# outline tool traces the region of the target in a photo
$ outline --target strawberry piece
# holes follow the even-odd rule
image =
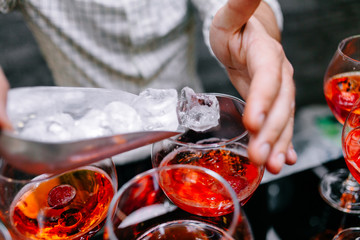
[[[50,207],[56,209],[60,209],[65,207],[68,206],[75,197],[76,193],[76,189],[72,186],[67,184],[62,184],[64,185],[59,185],[55,187],[51,190],[50,191],[48,195],[48,203]]]
[[[360,128],[356,128],[349,132],[348,136],[346,137],[345,144],[346,148],[345,146],[346,153],[345,151],[346,159],[355,161],[359,158],[360,154]]]

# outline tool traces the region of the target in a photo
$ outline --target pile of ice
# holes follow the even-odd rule
[[[198,131],[203,131],[217,125],[219,117],[219,106],[215,96],[196,93],[191,89],[187,87],[182,90],[180,99],[176,90],[172,89],[147,89],[138,95],[116,90],[57,87],[32,87],[13,89],[9,91],[7,110],[16,132],[21,138],[49,142],[58,142],[91,138],[138,131],[156,131],[165,130],[174,131],[185,128],[189,128]]]

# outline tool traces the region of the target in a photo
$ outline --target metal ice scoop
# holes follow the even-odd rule
[[[8,94],[7,111],[10,119],[14,126],[14,132],[0,131],[0,155],[11,164],[24,171],[37,174],[47,172],[61,172],[98,161],[115,155],[171,137],[180,133],[177,126],[176,110],[174,110],[174,100],[176,107],[177,96],[170,92],[159,92],[158,96],[149,99],[145,96],[140,96],[119,90],[112,90],[96,88],[50,87],[26,87],[11,89]],[[168,110],[173,114],[162,113]]]

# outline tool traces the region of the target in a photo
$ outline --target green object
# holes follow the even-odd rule
[[[321,116],[316,118],[315,120],[315,124],[318,129],[327,137],[332,138],[339,138],[339,134],[341,137],[342,127],[342,126],[333,115],[329,115],[325,116]]]

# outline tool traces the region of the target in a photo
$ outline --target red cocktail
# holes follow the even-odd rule
[[[342,124],[343,124],[350,111],[360,96],[360,72],[350,72],[346,73],[343,73],[332,77],[332,78],[325,82],[324,88],[324,92],[327,103],[337,120]]]
[[[15,177],[26,177],[26,173],[21,173],[9,166],[4,168],[2,176],[0,178],[0,186],[9,189],[6,194],[2,197],[1,215],[3,220],[11,232],[14,239],[78,239],[92,236],[101,228],[104,223],[108,208],[117,188],[117,180],[114,166],[111,160],[107,159],[93,165],[80,168],[56,175],[43,174],[34,178],[20,179]]]

